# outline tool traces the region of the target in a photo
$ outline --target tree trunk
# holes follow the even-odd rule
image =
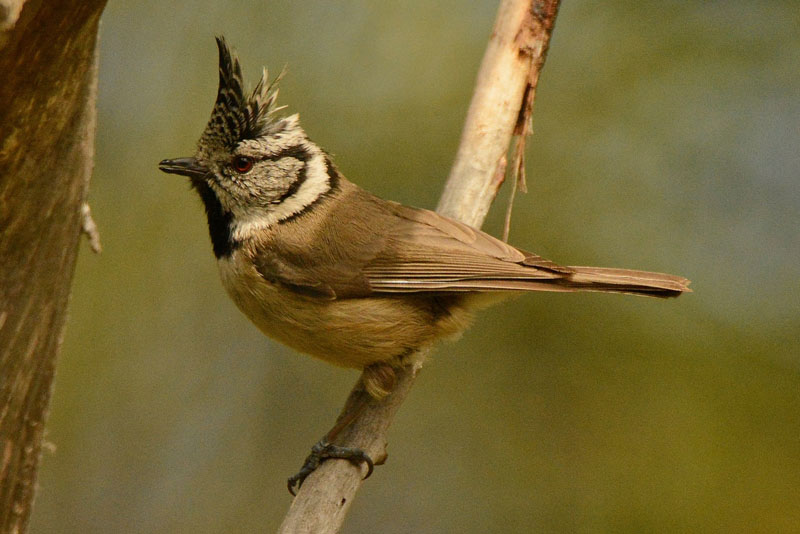
[[[35,493],[39,461],[53,383],[56,357],[60,346],[83,221],[89,218],[85,208],[93,156],[97,68],[96,49],[98,22],[106,0],[68,0],[43,2],[39,0],[0,0],[0,533],[25,533]]]

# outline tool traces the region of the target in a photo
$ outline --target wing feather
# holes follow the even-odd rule
[[[413,208],[394,203],[388,203],[397,221],[387,239],[387,247],[362,269],[373,291],[388,292],[507,290],[518,289],[520,284],[508,284],[513,281],[561,278],[572,271],[533,254],[520,250],[469,226],[427,210]]]
[[[414,208],[383,200],[359,189],[350,189],[347,198],[308,215],[301,223],[293,221],[276,229],[269,242],[262,243],[254,254],[258,271],[267,279],[309,296],[326,299],[363,297],[378,293],[395,293],[429,291],[438,292],[515,289],[509,281],[561,278],[572,270],[518,249],[469,226],[427,210]]]
[[[320,204],[301,218],[282,224],[252,247],[253,262],[263,277],[301,294],[320,299],[360,298],[372,295],[425,292],[442,293],[533,290],[570,292],[575,291],[607,291],[664,297],[675,296],[688,290],[688,280],[676,276],[628,270],[562,266],[531,253],[516,248],[474,228],[427,210],[413,208],[380,199],[342,179],[343,189],[336,200]]]

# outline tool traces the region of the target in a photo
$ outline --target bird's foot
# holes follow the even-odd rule
[[[349,461],[355,465],[366,463],[368,469],[364,479],[368,478],[372,474],[374,467],[373,460],[361,449],[339,446],[331,444],[326,438],[323,438],[313,446],[300,471],[288,479],[288,490],[295,497],[295,485],[299,491],[305,479],[326,460],[331,459],[344,459]]]

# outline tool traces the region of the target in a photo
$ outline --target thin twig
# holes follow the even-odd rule
[[[525,193],[527,192],[524,163],[525,136],[516,136],[516,141],[514,151],[512,172],[511,189],[506,210],[502,237],[503,241],[507,242],[510,234],[511,217],[517,189]]]
[[[98,228],[91,214],[91,210],[88,202],[84,202],[81,207],[81,230],[83,234],[87,236],[91,250],[97,254],[101,253],[102,249],[99,232]]]
[[[534,87],[543,64],[558,7],[559,0],[503,0],[481,66],[456,159],[437,210],[441,213],[477,227],[481,226],[502,180],[497,178],[498,169],[505,166],[505,155],[521,115],[529,116],[534,97],[529,87]],[[298,533],[332,534],[339,530],[366,470],[343,461],[328,461],[307,478],[290,508],[278,532],[285,534]],[[395,414],[409,392],[419,370],[415,367],[398,370],[395,389],[383,401],[372,401],[353,423],[340,434],[339,444],[363,449],[378,463],[386,458],[387,431]],[[359,379],[348,400],[348,406],[356,397],[365,395]]]

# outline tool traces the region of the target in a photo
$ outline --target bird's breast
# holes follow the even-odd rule
[[[241,311],[266,335],[297,350],[340,366],[361,368],[372,363],[404,357],[429,346],[438,338],[453,334],[465,327],[468,320],[466,310],[451,308],[451,314],[439,309],[426,298],[377,296],[365,298],[330,300],[299,294],[278,283],[268,281],[259,274],[252,262],[247,259],[243,248],[217,261],[224,288]]]

